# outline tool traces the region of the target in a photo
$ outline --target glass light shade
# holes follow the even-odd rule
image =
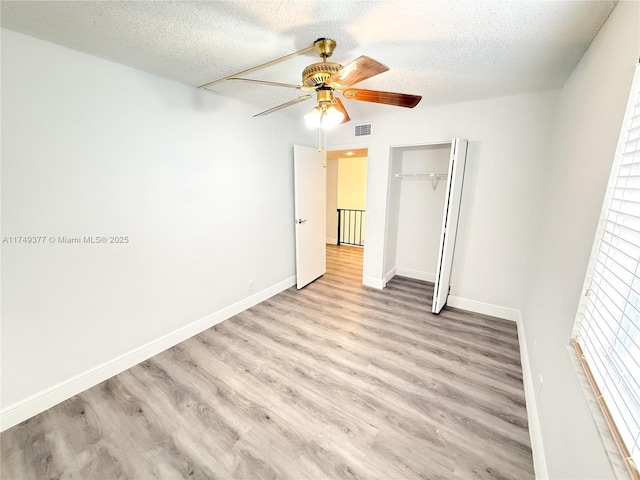
[[[322,119],[321,126],[324,129],[329,129],[334,127],[338,125],[342,122],[344,118],[344,114],[338,110],[334,106],[330,106],[326,111],[326,112]]]
[[[344,114],[338,110],[334,106],[330,106],[323,111],[323,109],[319,107],[314,107],[312,111],[304,117],[306,125],[310,128],[316,128],[329,129],[334,127],[341,123],[344,118]]]
[[[319,128],[321,124],[322,116],[322,110],[318,107],[314,107],[312,111],[308,114],[304,116],[305,122],[308,128]]]

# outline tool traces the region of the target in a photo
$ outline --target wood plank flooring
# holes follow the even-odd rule
[[[299,292],[294,287],[4,432],[1,437],[1,479],[6,480],[41,479],[359,479],[534,479],[516,327],[515,323],[447,308],[438,317],[430,313],[433,284],[396,276],[382,292],[361,286],[362,249],[328,246],[327,274]]]

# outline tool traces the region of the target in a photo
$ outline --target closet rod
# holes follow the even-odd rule
[[[425,180],[432,179],[430,180],[437,179],[445,179],[448,175],[445,173],[396,173],[395,176],[402,179],[420,179],[418,180],[427,179]]]
[[[431,180],[432,182],[433,190],[435,191],[440,180],[448,178],[448,174],[442,173],[398,173],[394,176],[401,179],[426,180]]]

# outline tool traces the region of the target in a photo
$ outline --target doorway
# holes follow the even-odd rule
[[[367,147],[326,151],[327,196],[326,243],[343,249],[354,248],[364,250],[366,242],[366,197],[368,152]]]

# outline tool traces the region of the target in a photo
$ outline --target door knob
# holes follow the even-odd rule
[[[298,219],[297,218],[296,223],[301,224],[307,221],[307,219]]]

